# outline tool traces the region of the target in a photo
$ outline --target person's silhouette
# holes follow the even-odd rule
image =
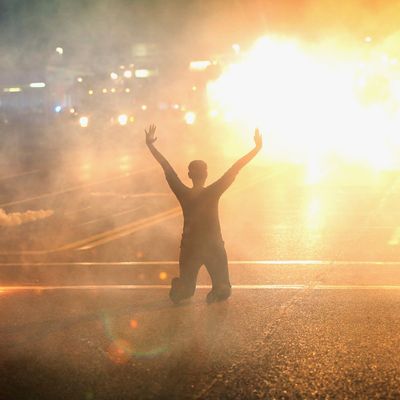
[[[146,132],[146,143],[153,156],[159,163],[163,169],[169,186],[176,196],[182,208],[184,218],[184,222],[179,261],[179,268],[180,274],[179,278],[173,278],[171,283],[170,298],[175,304],[194,295],[198,271],[203,263],[209,272],[212,282],[212,289],[207,296],[208,303],[227,299],[231,293],[231,286],[229,277],[227,257],[221,232],[218,211],[219,198],[233,182],[237,174],[260,150],[262,146],[262,137],[256,128],[254,138],[255,148],[232,165],[220,179],[208,186],[204,187],[207,176],[207,164],[201,160],[193,160],[188,167],[188,175],[193,183],[193,187],[189,188],[181,182],[176,173],[164,156],[155,148],[154,143],[157,139],[155,136],[156,126],[151,124]]]

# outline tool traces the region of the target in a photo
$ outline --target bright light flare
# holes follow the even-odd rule
[[[196,113],[195,113],[191,111],[187,111],[184,116],[184,121],[185,119],[186,124],[191,125],[193,125],[196,121],[196,117],[197,119]]]
[[[133,74],[131,70],[125,70],[123,74],[124,77],[128,79],[132,78]]]
[[[189,69],[193,71],[203,71],[207,69],[211,64],[211,61],[207,60],[201,60],[197,61],[191,61],[189,65]]]
[[[123,126],[127,125],[128,121],[128,116],[126,114],[122,114],[118,116],[118,121],[119,125]]]
[[[311,46],[280,38],[266,37],[259,40],[251,50],[237,63],[228,66],[217,80],[209,83],[207,87],[210,109],[219,110],[221,114],[232,117],[224,120],[242,132],[248,142],[249,132],[256,126],[260,127],[267,143],[266,152],[271,159],[308,164],[310,159],[323,159],[334,157],[347,161],[366,164],[378,170],[399,167],[398,156],[400,145],[398,130],[400,123],[400,68],[386,60],[391,60],[395,49],[376,49],[367,57],[363,51],[365,43],[332,44],[323,43]],[[318,171],[310,175],[310,184],[321,179]]]
[[[31,82],[29,86],[32,88],[42,88],[46,87],[46,84],[43,82],[33,82],[32,84]]]
[[[80,116],[79,123],[82,128],[84,128],[88,127],[89,123],[89,118],[86,116],[82,116],[81,118]]]

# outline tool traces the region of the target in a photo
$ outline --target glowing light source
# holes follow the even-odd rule
[[[196,121],[196,117],[197,119],[196,113],[195,113],[191,111],[187,111],[184,116],[184,121],[185,119],[186,124],[191,125],[193,125]]]
[[[166,280],[168,278],[168,274],[165,272],[160,272],[159,275],[159,279],[162,280]]]
[[[88,93],[89,95],[93,95],[94,93],[94,91],[93,90],[89,90]]]
[[[77,80],[78,83],[82,83],[83,82],[83,78],[82,77],[78,77]]]
[[[46,87],[46,84],[43,82],[33,82],[32,84],[31,82],[29,86],[32,88],[42,88]]]
[[[202,60],[198,61],[191,61],[189,65],[189,69],[193,71],[203,71],[208,68],[211,64],[211,61],[207,60]]]
[[[365,164],[375,169],[381,170],[400,166],[397,155],[400,150],[400,141],[398,137],[398,128],[400,121],[400,86],[393,83],[399,79],[399,74],[390,64],[391,49],[380,44],[374,44],[373,61],[355,59],[351,50],[357,50],[359,45],[351,43],[322,43],[311,46],[301,42],[275,37],[267,37],[259,40],[241,60],[228,66],[219,78],[207,85],[209,108],[220,110],[221,115],[232,117],[232,129],[238,132],[248,132],[256,126],[269,133],[268,157],[279,160],[300,163],[308,166],[310,158],[323,159],[334,159]],[[310,175],[310,183],[324,178],[315,169]]]
[[[117,92],[116,91],[116,89],[115,88],[111,88],[110,92],[113,93]]]
[[[111,79],[114,80],[118,79],[118,74],[114,72],[111,72],[110,75]]]
[[[128,116],[126,114],[122,114],[118,116],[118,123],[122,126],[126,125],[128,121]]]
[[[87,116],[83,116],[79,119],[79,123],[82,128],[84,128],[88,127],[89,123],[89,118]]]
[[[130,88],[125,88],[125,93],[130,93],[131,89],[130,91]]]
[[[152,74],[150,70],[146,69],[138,69],[136,70],[135,71],[135,77],[138,78],[147,78],[151,76]]]
[[[22,88],[18,87],[9,87],[11,88],[6,88],[2,90],[7,93],[7,92],[10,93],[17,93],[22,91]]]
[[[232,45],[232,48],[235,53],[235,54],[239,54],[241,50],[241,48],[239,44],[236,43]]]
[[[210,110],[209,112],[209,116],[212,118],[216,118],[219,114],[220,113],[216,110]]]
[[[141,108],[141,110],[146,111],[148,107],[146,106],[148,105],[142,105]]]
[[[103,88],[102,91],[103,94],[109,93],[108,92],[107,88]]]
[[[54,111],[57,113],[60,113],[62,109],[63,108],[59,105],[58,105],[54,107]]]
[[[125,70],[123,74],[124,77],[128,79],[132,78],[133,75],[131,70]]]
[[[371,43],[372,41],[372,37],[370,36],[366,36],[364,39],[365,42],[367,43]]]
[[[60,55],[62,55],[64,51],[62,47],[56,47],[56,52]]]
[[[130,326],[132,329],[136,329],[138,326],[138,321],[134,319],[133,318],[130,322]]]

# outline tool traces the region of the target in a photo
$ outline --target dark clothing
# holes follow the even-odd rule
[[[211,277],[213,289],[223,285],[230,287],[227,258],[219,222],[218,207],[219,199],[222,194],[233,182],[237,172],[231,169],[218,180],[209,186],[202,188],[189,188],[182,183],[172,168],[165,170],[167,182],[179,201],[183,211],[184,223],[179,261],[180,277],[171,290],[172,297],[183,298],[191,297],[195,290],[198,271],[204,263]]]
[[[190,188],[184,185],[180,180],[172,168],[165,171],[167,182],[179,201],[183,211],[184,219],[184,224],[182,238],[182,246],[189,244],[202,244],[203,246],[217,242],[222,242],[222,237],[219,219],[218,208],[219,198],[235,179],[236,173],[230,170],[219,179],[208,187],[200,188]]]

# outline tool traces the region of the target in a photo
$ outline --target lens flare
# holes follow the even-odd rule
[[[232,117],[224,121],[231,123],[234,129],[243,131],[248,136],[249,129],[258,126],[264,131],[266,142],[266,153],[271,159],[308,164],[310,159],[326,159],[335,157],[347,162],[366,164],[378,170],[399,168],[398,156],[400,145],[398,130],[400,119],[400,68],[388,61],[394,59],[389,49],[373,45],[362,40],[357,43],[322,43],[314,46],[278,37],[264,37],[237,63],[229,65],[218,79],[209,83],[207,88],[210,109],[219,111],[223,115]]]

